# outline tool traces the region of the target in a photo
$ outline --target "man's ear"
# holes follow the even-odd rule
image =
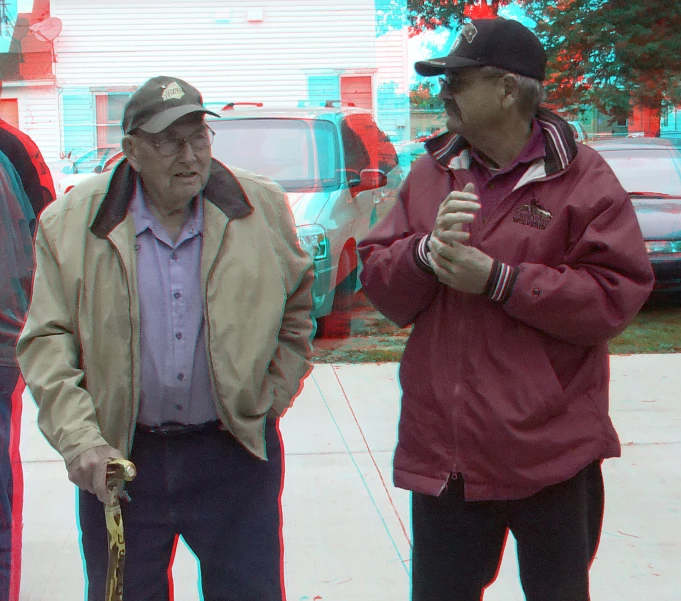
[[[506,109],[517,103],[520,89],[518,78],[513,74],[507,74],[502,78],[503,90],[502,106]]]
[[[125,135],[122,140],[122,148],[127,160],[132,167],[135,171],[139,172],[139,161],[137,155],[137,147],[133,138],[131,135]]]

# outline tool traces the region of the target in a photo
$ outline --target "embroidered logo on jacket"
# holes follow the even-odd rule
[[[185,94],[181,87],[177,82],[173,82],[166,87],[165,88],[162,95],[162,100],[165,101],[172,99],[181,99]]]
[[[530,203],[521,205],[514,211],[513,222],[543,230],[546,228],[552,217],[552,213],[540,205],[536,200],[532,200]]]

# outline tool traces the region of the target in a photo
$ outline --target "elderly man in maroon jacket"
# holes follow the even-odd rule
[[[518,22],[497,19],[466,23],[448,56],[416,63],[416,71],[425,76],[441,75],[441,96],[446,111],[448,132],[426,142],[428,153],[415,163],[392,212],[360,244],[365,292],[378,309],[399,325],[414,324],[401,364],[402,405],[394,464],[395,485],[412,491],[413,550],[412,601],[479,601],[485,588],[494,580],[508,530],[516,537],[521,581],[528,601],[586,601],[589,597],[588,571],[598,545],[603,513],[602,459],[620,455],[619,441],[608,414],[609,362],[607,340],[623,331],[650,294],[653,276],[632,204],[610,169],[594,150],[575,142],[567,123],[541,106],[547,56],[537,38]]]

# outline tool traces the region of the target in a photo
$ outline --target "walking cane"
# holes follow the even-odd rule
[[[132,481],[136,475],[136,469],[133,463],[124,459],[113,459],[107,463],[106,482],[108,500],[105,506],[105,515],[108,537],[108,565],[105,601],[123,601],[123,576],[125,557],[125,544],[122,518],[119,498],[122,492],[124,481]]]

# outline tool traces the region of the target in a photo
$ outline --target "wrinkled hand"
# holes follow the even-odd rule
[[[493,259],[479,250],[463,244],[470,238],[470,234],[463,231],[463,224],[474,221],[476,212],[481,208],[473,184],[467,184],[462,191],[450,193],[440,206],[435,225],[429,243],[428,260],[439,281],[459,291],[475,294],[479,294],[483,292],[493,266]]]
[[[478,201],[478,197],[475,193],[475,186],[472,184],[467,184],[462,191],[454,191],[450,193],[440,205],[432,235],[441,240],[444,232],[451,232],[450,240],[460,242],[464,242],[468,240],[471,235],[467,232],[463,232],[463,224],[473,222],[475,218],[475,213],[479,210],[481,206]]]
[[[84,451],[75,457],[67,467],[69,480],[75,484],[80,488],[96,495],[101,502],[106,503],[108,499],[106,488],[106,467],[109,460],[116,458],[123,458],[123,455],[116,449],[107,445],[102,445]]]

